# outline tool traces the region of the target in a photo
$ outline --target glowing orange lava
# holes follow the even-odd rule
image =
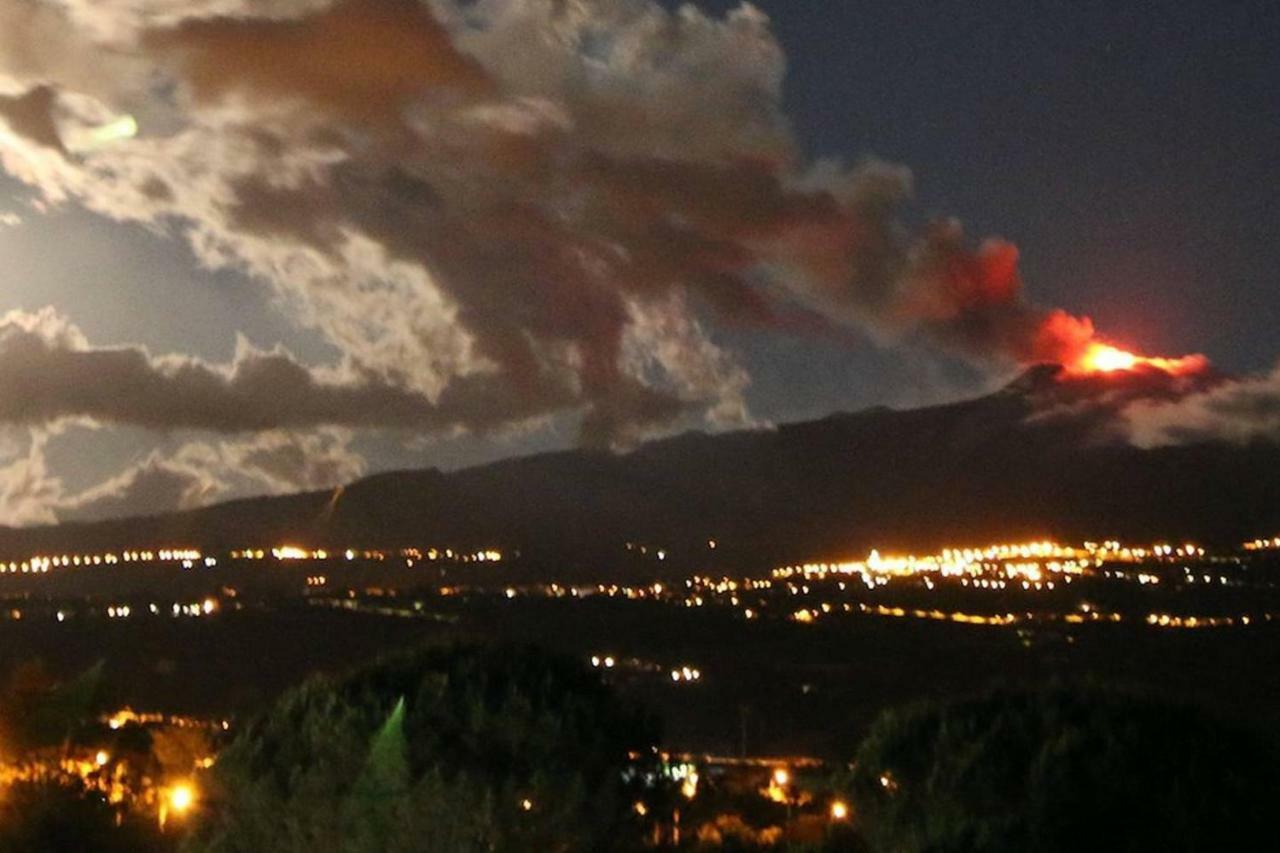
[[[1075,364],[1069,368],[1072,373],[1081,374],[1111,373],[1144,369],[1152,369],[1175,375],[1183,375],[1203,371],[1209,364],[1204,356],[1196,354],[1175,358],[1141,356],[1108,344],[1095,341],[1089,343]]]
[[[1132,353],[1124,351],[1110,345],[1093,343],[1087,349],[1080,362],[1080,367],[1087,372],[1113,372],[1119,370],[1131,370],[1139,361],[1139,357]]]

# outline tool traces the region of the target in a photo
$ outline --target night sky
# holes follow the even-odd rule
[[[869,153],[909,165],[916,174],[923,215],[959,215],[975,234],[1000,233],[1023,248],[1023,270],[1037,299],[1091,315],[1110,335],[1153,351],[1203,351],[1228,370],[1263,369],[1276,361],[1280,308],[1277,188],[1280,169],[1280,5],[1262,2],[1081,3],[1077,2],[905,3],[763,3],[791,60],[786,96],[801,139],[815,156],[855,157]]]
[[[624,447],[671,431],[764,425],[875,405],[918,406],[992,389],[1047,352],[1036,334],[1053,308],[1090,319],[1106,341],[1151,354],[1201,353],[1244,382],[1236,390],[1259,412],[1280,410],[1280,308],[1277,186],[1280,176],[1280,7],[1273,3],[758,2],[769,21],[726,1],[667,18],[648,0],[346,3],[270,0],[56,4],[0,0],[0,224],[0,315],[0,388],[0,523],[25,524],[187,507],[244,494],[323,488],[381,468],[460,465],[583,442]],[[908,168],[913,197],[885,213],[863,179],[906,181],[906,170],[860,166],[870,158]],[[1009,288],[1001,251],[982,248],[988,235],[1018,246],[1024,292]],[[921,235],[952,216],[967,236],[940,246]],[[1162,415],[1217,422],[1218,399]],[[1274,413],[1222,433],[1280,435]],[[540,58],[531,33],[573,34]]]

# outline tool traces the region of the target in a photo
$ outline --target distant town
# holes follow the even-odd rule
[[[1242,627],[1280,617],[1280,537],[1252,539],[1233,549],[1211,549],[1192,543],[1127,544],[1111,540],[1067,545],[1047,540],[944,549],[930,554],[883,554],[874,549],[862,559],[802,563],[777,567],[762,577],[694,574],[679,582],[657,580],[635,583],[514,582],[501,571],[479,571],[509,566],[520,558],[496,548],[412,547],[394,549],[310,548],[294,544],[242,548],[215,554],[187,547],[33,556],[0,562],[0,595],[5,599],[4,619],[53,618],[61,623],[77,617],[210,616],[227,607],[245,607],[244,595],[266,588],[290,591],[310,604],[413,617],[429,612],[425,605],[433,598],[468,597],[622,598],[682,607],[724,607],[743,619],[784,618],[806,624],[847,614],[942,621],[981,626],[1123,622],[1178,629]],[[169,601],[144,600],[131,593],[131,570],[174,571],[188,588],[208,590],[203,597]],[[669,555],[665,548],[628,542],[621,547],[662,564]],[[62,575],[63,583],[47,586],[42,581]],[[717,550],[717,540],[707,540],[707,551]]]
[[[189,546],[17,557],[0,564],[0,620],[34,629],[31,652],[58,632],[94,637],[88,650],[124,644],[140,663],[124,672],[134,691],[119,708],[104,713],[76,745],[26,753],[0,768],[0,785],[71,775],[121,810],[164,826],[198,807],[204,778],[252,709],[191,697],[174,679],[259,678],[250,659],[224,662],[217,677],[205,665],[222,645],[237,642],[262,648],[297,640],[322,670],[342,663],[320,634],[350,638],[358,659],[362,634],[382,645],[432,637],[500,636],[505,632],[567,651],[617,689],[665,710],[674,726],[662,754],[661,770],[687,801],[696,801],[708,780],[735,785],[818,825],[847,820],[850,805],[825,787],[839,749],[819,736],[808,715],[784,716],[785,728],[770,728],[768,704],[745,671],[788,673],[763,682],[788,709],[818,701],[847,679],[846,665],[821,662],[832,637],[851,636],[848,652],[863,658],[878,643],[919,644],[938,657],[940,636],[903,633],[895,625],[979,633],[957,642],[1000,671],[1020,653],[1058,665],[1072,653],[1094,661],[1119,639],[1135,654],[1188,654],[1160,640],[1165,631],[1223,636],[1274,628],[1280,617],[1280,536],[1218,550],[1193,543],[1015,542],[906,555],[872,551],[859,559],[801,562],[745,576],[699,573],[674,581],[657,572],[673,555],[662,546],[629,542],[618,548],[654,562],[655,579],[631,584],[512,581],[520,556],[495,547],[313,548],[291,543],[211,553]],[[679,833],[669,816],[659,831]],[[772,671],[767,661],[774,648],[780,657]],[[181,626],[208,625],[198,636]],[[655,806],[636,800],[638,814]]]

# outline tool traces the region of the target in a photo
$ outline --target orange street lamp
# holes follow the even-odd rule
[[[184,815],[193,808],[197,800],[196,790],[190,783],[180,782],[162,792],[158,817],[161,830],[165,829],[170,813],[180,817]]]

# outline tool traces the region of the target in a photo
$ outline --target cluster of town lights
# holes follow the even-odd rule
[[[358,560],[379,562],[398,557],[409,566],[421,561],[441,561],[465,563],[494,563],[503,561],[504,553],[495,549],[484,549],[473,551],[463,551],[450,548],[405,548],[391,551],[376,549],[358,549],[350,548],[335,552],[324,548],[311,549],[295,545],[285,544],[266,549],[260,548],[248,548],[229,552],[232,560],[259,561],[269,558],[279,562],[322,561],[341,558],[349,562]]]
[[[213,615],[219,608],[219,602],[213,598],[206,598],[202,600],[185,603],[175,602],[167,609],[173,617],[184,616],[196,617]],[[126,619],[131,617],[135,612],[132,606],[127,604],[107,606],[106,615],[111,619]],[[148,605],[147,610],[152,615],[159,615],[166,610],[158,604],[153,602]],[[66,611],[60,610],[55,615],[59,622],[65,621],[67,617]]]
[[[451,548],[406,548],[392,551],[359,549],[336,551],[321,548],[311,549],[289,544],[267,548],[251,548],[232,550],[226,556],[233,560],[257,561],[269,558],[282,562],[335,559],[380,561],[399,556],[410,565],[420,560],[470,563],[495,563],[504,561],[504,553],[492,548],[468,551]],[[30,556],[23,559],[0,560],[0,574],[42,574],[54,569],[111,566],[138,563],[179,563],[185,568],[191,568],[198,564],[208,567],[216,566],[219,558],[206,555],[194,548],[166,548],[155,549],[131,549],[118,552],[112,552]]]
[[[597,655],[590,656],[591,667],[598,669],[611,670],[618,668],[624,668],[632,671],[653,673],[662,671],[663,667],[657,664],[640,660],[635,658],[620,659],[611,654]],[[689,684],[701,681],[703,672],[698,668],[688,664],[672,666],[668,671],[669,678],[672,682]]]
[[[774,580],[803,579],[823,579],[829,576],[858,576],[868,587],[881,586],[893,579],[916,578],[957,578],[964,582],[976,579],[989,581],[980,588],[1004,589],[1011,581],[1025,588],[1053,588],[1047,578],[1057,575],[1067,582],[1105,564],[1132,564],[1154,561],[1203,558],[1206,549],[1192,543],[1174,545],[1162,543],[1146,547],[1130,547],[1115,541],[1099,543],[1087,542],[1080,546],[1066,546],[1050,541],[994,545],[983,548],[947,548],[937,553],[922,555],[884,555],[873,549],[866,559],[837,562],[814,562],[777,568],[772,574]]]
[[[729,605],[748,621],[759,619],[780,603],[782,616],[801,623],[813,623],[829,615],[840,613],[996,627],[1039,623],[1072,625],[1128,622],[1163,628],[1196,628],[1246,626],[1274,619],[1278,615],[1259,610],[1242,614],[1187,615],[1110,612],[1077,600],[1072,604],[1058,596],[1048,600],[1046,608],[1026,609],[1011,607],[1013,600],[1003,596],[996,609],[866,601],[858,602],[860,586],[880,596],[894,584],[905,583],[938,596],[948,583],[954,591],[986,591],[1005,596],[1015,591],[1050,595],[1075,583],[1118,582],[1156,588],[1213,582],[1222,586],[1246,586],[1248,579],[1223,572],[1223,565],[1247,566],[1244,550],[1211,553],[1196,543],[1131,546],[1112,540],[1068,546],[1047,539],[974,548],[945,548],[934,554],[898,555],[872,551],[865,560],[805,563],[774,569],[766,577],[738,578],[692,575],[682,585],[601,583],[586,585],[547,583],[502,586],[496,592],[511,600],[523,596],[584,599],[594,596],[656,602],[688,608]],[[496,591],[481,584],[438,587],[440,596],[493,595]],[[666,671],[674,684],[698,681],[678,668]],[[609,669],[624,663],[605,654],[592,661],[597,668]],[[1253,552],[1271,540],[1258,540],[1246,547]],[[316,576],[308,585],[324,586],[324,576]],[[353,598],[342,605],[357,609],[361,605]],[[803,607],[787,603],[786,599],[802,599]]]
[[[147,814],[158,821],[162,831],[170,820],[186,817],[200,804],[200,793],[196,778],[199,773],[212,767],[216,760],[213,754],[198,755],[186,771],[176,766],[176,775],[166,778],[156,778],[127,751],[119,756],[104,746],[76,747],[64,744],[60,747],[34,750],[13,761],[0,761],[0,790],[18,783],[50,783],[65,784],[67,779],[74,779],[87,790],[95,792],[108,804],[117,809]],[[200,729],[208,731],[227,731],[229,721],[213,721],[156,713],[140,713],[124,708],[101,719],[114,732],[130,725],[145,727]]]
[[[510,600],[524,595],[580,599],[593,596],[657,602],[689,608],[730,605],[746,620],[756,620],[781,603],[779,616],[808,624],[838,613],[994,626],[1044,622],[1080,623],[1124,621],[1164,628],[1246,626],[1274,618],[1264,610],[1196,615],[1142,611],[1123,614],[1077,609],[1056,593],[1071,585],[1113,581],[1173,590],[1200,583],[1237,587],[1250,585],[1247,563],[1251,553],[1280,550],[1280,537],[1243,542],[1238,549],[1212,553],[1192,542],[1134,546],[1111,540],[1070,545],[1044,540],[941,549],[935,553],[913,554],[871,550],[864,559],[787,565],[750,579],[693,575],[680,584],[648,583],[541,584],[487,586],[478,575],[472,585],[455,583],[437,588],[439,596],[499,594]],[[253,548],[229,552],[233,561],[323,562],[305,577],[306,594],[317,604],[329,603],[324,592],[333,588],[338,562],[400,560],[409,568],[419,561],[498,563],[505,555],[497,550],[459,551],[449,548],[333,551],[287,544],[268,549]],[[217,558],[188,547],[105,553],[34,557],[22,562],[0,562],[0,574],[46,572],[54,568],[113,565],[130,561],[217,565]],[[998,604],[992,608],[936,602],[873,600],[897,590],[899,583],[911,587],[909,594],[946,595],[937,590],[990,591]],[[173,615],[205,616],[219,609],[216,599],[172,604]],[[1046,595],[1046,610],[1016,607],[1007,594],[1018,591]],[[112,604],[105,612],[109,619],[127,619],[144,611],[145,604]],[[693,667],[660,668],[673,683],[697,682],[701,676]],[[355,589],[339,583],[346,592],[340,606],[353,610],[363,607]],[[17,604],[0,612],[0,619],[19,620],[25,615]],[[418,616],[424,612],[420,601],[413,610],[395,609],[395,615]],[[369,587],[365,595],[384,598],[397,592]],[[75,615],[69,610],[56,611],[59,623]],[[610,656],[603,656],[595,666],[610,670]],[[154,615],[170,607],[152,603],[149,608]],[[656,549],[631,543],[631,548],[650,553]],[[388,605],[378,602],[373,609],[389,613]]]
[[[22,560],[0,561],[0,573],[17,574],[46,573],[52,568],[72,568],[102,566],[112,566],[124,563],[147,562],[157,562],[161,563],[178,562],[188,567],[203,559],[208,566],[216,563],[212,558],[203,558],[201,552],[191,549],[161,549],[157,551],[134,551],[49,556],[39,555]]]

